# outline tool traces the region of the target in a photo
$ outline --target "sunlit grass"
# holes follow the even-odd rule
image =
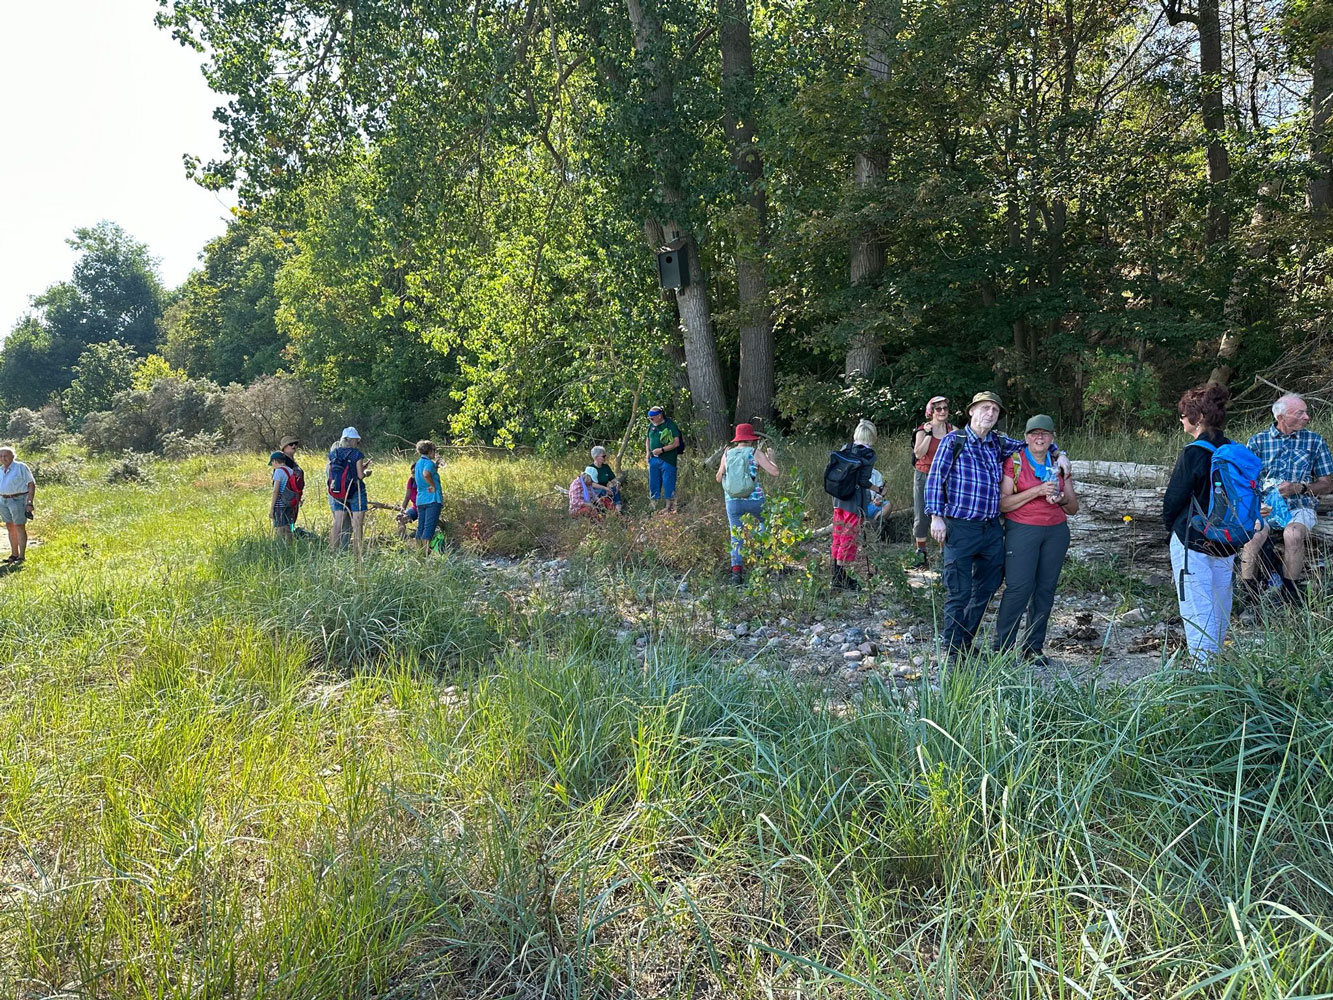
[[[267,536],[262,459],[223,457],[154,468],[151,486],[98,487],[93,465],[85,483],[46,489],[29,566],[0,580],[0,866],[0,995],[16,997],[822,996],[833,997],[1291,997],[1333,992],[1333,716],[1329,670],[1333,632],[1323,613],[1271,624],[1261,646],[1241,644],[1208,676],[1167,669],[1126,687],[1043,686],[1004,661],[952,673],[909,706],[872,682],[859,706],[841,706],[776,674],[763,682],[683,631],[682,609],[667,611],[678,580],[621,525],[629,550],[591,555],[576,604],[458,556],[427,560],[396,548],[382,514],[364,562],[312,543],[279,550]],[[471,458],[447,466],[444,488],[459,510],[540,511],[564,464],[525,458],[513,468]],[[649,641],[642,664],[615,630],[630,615]],[[307,517],[314,531],[328,526],[316,487]],[[822,471],[819,447],[788,450]]]

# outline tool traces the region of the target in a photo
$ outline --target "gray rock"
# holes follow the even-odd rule
[[[822,623],[818,623],[818,622],[809,627],[808,632],[812,635],[819,635],[826,631],[826,626]]]
[[[827,675],[830,671],[832,665],[825,661],[821,661],[815,664],[815,673],[820,676]]]
[[[734,626],[734,634],[738,637],[744,637],[749,633],[749,629],[747,623],[740,623]]]
[[[925,658],[920,655],[914,655],[911,660],[912,667],[920,668],[924,666],[925,662]]]
[[[1137,625],[1145,623],[1148,619],[1148,614],[1143,608],[1134,608],[1119,616],[1118,621],[1119,625]]]
[[[869,656],[877,652],[877,648],[875,644],[867,641],[860,644],[857,648],[865,655]]]
[[[840,632],[834,632],[829,635],[828,639],[831,643],[840,644],[846,641],[846,637],[844,633]]]
[[[774,647],[782,645],[783,640],[779,637],[775,636],[768,639],[767,644],[770,647]]]
[[[858,628],[850,628],[845,630],[845,640],[858,644],[866,640],[866,634],[864,629]]]
[[[863,658],[863,654],[858,650],[853,649],[848,651],[843,651],[843,659],[854,662],[858,662]]]

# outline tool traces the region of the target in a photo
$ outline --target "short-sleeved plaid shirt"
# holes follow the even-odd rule
[[[1321,435],[1304,428],[1290,435],[1283,435],[1274,424],[1268,429],[1251,437],[1246,446],[1262,460],[1262,479],[1283,482],[1310,483],[1321,477],[1333,475],[1333,455]],[[1288,505],[1293,508],[1316,509],[1317,497],[1307,494],[1300,494],[1287,498]]]

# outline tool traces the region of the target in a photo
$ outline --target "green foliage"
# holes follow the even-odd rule
[[[790,576],[802,581],[810,581],[813,577],[808,549],[811,531],[807,523],[808,511],[805,504],[805,487],[798,471],[794,476],[777,484],[767,492],[761,519],[748,514],[742,518],[742,551],[745,568],[753,583],[762,583],[767,577]]]
[[[1099,428],[1120,429],[1157,423],[1169,412],[1160,403],[1161,396],[1160,381],[1154,367],[1125,354],[1108,353],[1100,347],[1084,365],[1086,383],[1083,394],[1084,413]]]
[[[73,368],[73,380],[63,396],[64,410],[77,427],[90,412],[109,408],[114,398],[134,385],[136,369],[141,362],[132,346],[112,340],[107,342],[90,344],[82,352]]]
[[[162,452],[168,443],[179,449],[181,440],[221,431],[223,417],[222,394],[216,385],[205,381],[167,378],[156,381],[149,390],[130,389],[116,394],[109,409],[88,414],[81,428],[81,437],[86,447],[95,454],[113,454],[128,451],[144,453]]]
[[[0,396],[7,405],[38,406],[67,390],[78,373],[73,370],[88,346],[118,341],[134,354],[148,354],[157,339],[156,325],[166,298],[148,249],[114,223],[104,221],[93,227],[77,229],[68,242],[77,255],[70,281],[52,285],[32,300],[36,312],[23,318],[5,341],[0,352]],[[110,399],[96,395],[78,404],[85,411]]]
[[[174,367],[221,384],[246,382],[277,372],[283,365],[287,340],[278,330],[276,315],[280,304],[273,287],[278,270],[293,252],[292,234],[273,213],[238,210],[224,234],[204,246],[202,268],[189,276],[160,320],[163,355]]]
[[[185,372],[174,368],[159,354],[150,354],[135,365],[132,375],[132,388],[144,391],[150,390],[157,381],[164,379],[183,381],[187,378]]]

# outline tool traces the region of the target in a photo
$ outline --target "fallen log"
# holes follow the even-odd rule
[[[1077,482],[1099,481],[1128,486],[1163,486],[1169,481],[1170,467],[1129,462],[1117,462],[1086,460],[1076,460],[1071,462],[1074,477]]]
[[[1109,523],[1111,527],[1124,523],[1125,517],[1129,517],[1132,523],[1144,522],[1151,524],[1155,533],[1160,534],[1163,545],[1166,541],[1165,529],[1161,522],[1161,514],[1164,489],[1118,487],[1086,482],[1077,484],[1076,488],[1080,501],[1080,513],[1070,522],[1085,518]],[[1313,537],[1327,543],[1333,543],[1333,521],[1326,517],[1319,517],[1311,533]],[[1321,502],[1320,509],[1325,509],[1325,504]]]

